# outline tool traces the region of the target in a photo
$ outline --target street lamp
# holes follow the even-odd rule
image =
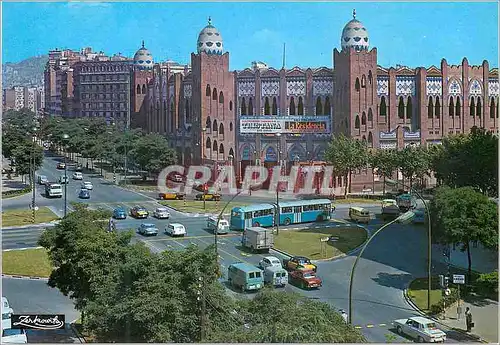
[[[203,165],[204,160],[205,156],[204,151],[206,145],[205,140],[205,133],[207,130],[206,126],[201,129],[202,138],[201,147],[201,164]]]
[[[66,219],[67,213],[67,186],[68,182],[67,177],[67,161],[66,152],[64,152],[64,159],[65,167],[64,172],[65,170],[64,187],[64,216]],[[68,139],[69,139],[69,135],[68,134],[64,134],[63,136],[63,140],[65,145],[64,147],[66,148],[66,144]]]
[[[280,212],[279,205],[279,194],[280,180],[278,177],[278,183],[276,189],[276,234],[279,235]],[[276,135],[277,139],[277,150],[278,148],[277,155],[277,159],[279,167],[279,175],[281,175],[281,167],[282,169],[281,160],[281,142],[280,144],[281,133],[277,133]]]
[[[427,305],[427,309],[430,310],[431,302],[431,273],[432,265],[431,261],[432,255],[432,240],[431,217],[429,208],[426,202],[419,192],[412,187],[406,185],[401,182],[390,179],[386,179],[384,183],[390,186],[395,186],[401,184],[404,188],[408,188],[409,192],[415,194],[422,202],[424,206],[425,210],[427,214],[428,226],[428,262],[427,268],[428,288]]]
[[[357,256],[352,268],[350,276],[349,290],[348,311],[348,320],[349,324],[352,324],[352,292],[354,277],[355,270],[360,259],[365,250],[372,240],[382,231],[391,225],[397,222],[402,222],[400,223],[406,222],[412,219],[414,215],[414,213],[410,211],[401,215],[395,219],[385,224],[376,231],[367,241]]]
[[[35,151],[34,153],[36,146],[36,132],[38,128],[35,126],[34,128],[33,126],[33,131],[31,157],[30,161],[32,170],[31,174],[32,186],[32,222],[35,223],[36,219],[36,194],[35,173]]]

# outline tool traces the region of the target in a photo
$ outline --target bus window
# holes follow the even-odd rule
[[[293,209],[293,207],[285,207],[281,208],[281,213],[292,213]]]
[[[267,209],[263,210],[255,211],[253,216],[255,217],[253,218],[265,216],[272,214],[272,210],[270,209]]]
[[[301,213],[302,211],[302,207],[300,206],[295,206],[294,209],[294,213]]]
[[[252,219],[252,212],[245,212],[245,219]]]
[[[237,218],[241,217],[241,213],[237,211],[234,211],[232,215],[234,217],[239,217]]]

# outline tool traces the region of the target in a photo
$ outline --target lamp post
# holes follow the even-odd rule
[[[205,155],[204,150],[206,145],[205,140],[205,133],[207,129],[208,128],[204,127],[201,130],[202,137],[201,144],[201,163],[203,166]]]
[[[32,170],[31,172],[32,188],[32,205],[31,203],[32,211],[32,222],[35,223],[36,219],[36,194],[35,173],[35,153],[34,153],[36,146],[36,135],[37,127],[34,127],[33,130],[32,144],[31,157],[30,161]]]
[[[278,177],[278,183],[276,187],[276,234],[279,235],[280,211],[279,204],[279,193],[280,181]],[[279,167],[279,175],[281,175],[281,167],[282,169],[281,160],[281,144],[280,140],[281,136],[281,132],[276,134],[277,140],[277,160]]]
[[[419,192],[412,187],[407,186],[401,182],[390,179],[386,179],[384,183],[391,186],[395,186],[401,184],[404,188],[408,188],[409,192],[415,194],[422,202],[424,206],[425,210],[427,214],[428,236],[428,253],[427,272],[428,284],[427,309],[430,310],[431,302],[430,298],[431,294],[431,275],[432,265],[431,261],[432,257],[432,238],[431,217],[429,208],[426,202]]]
[[[352,268],[350,276],[349,289],[348,312],[348,320],[349,324],[352,324],[352,293],[354,278],[355,271],[359,260],[367,247],[374,238],[382,231],[391,225],[397,222],[402,222],[406,221],[410,219],[414,216],[414,213],[409,211],[401,215],[395,219],[385,224],[376,231],[367,241],[357,256]]]
[[[64,159],[65,167],[64,171],[65,171],[64,177],[65,175],[64,182],[65,182],[64,185],[64,216],[66,219],[67,213],[67,183],[68,185],[67,176],[67,164],[66,149],[66,145],[68,138],[69,140],[69,136],[68,134],[64,134],[63,137],[65,151],[64,149]]]

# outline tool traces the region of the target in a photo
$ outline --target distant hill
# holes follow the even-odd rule
[[[2,88],[10,88],[14,86],[42,86],[44,77],[43,73],[45,65],[48,60],[48,55],[43,55],[29,58],[17,63],[6,63],[2,65],[2,73],[3,77],[2,82]]]

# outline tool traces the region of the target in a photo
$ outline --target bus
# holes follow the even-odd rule
[[[327,220],[331,219],[331,214],[335,209],[330,199],[315,199],[313,200],[305,200],[291,201],[279,203],[280,213],[280,217],[279,225],[286,225]],[[247,227],[270,227],[276,225],[276,204],[257,204],[241,207],[232,208],[230,224],[232,230],[243,230]]]

